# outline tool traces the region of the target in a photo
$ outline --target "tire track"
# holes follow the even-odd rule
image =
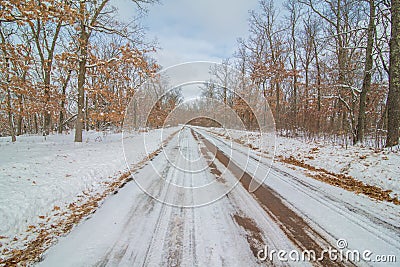
[[[155,249],[155,244],[159,243],[163,241],[162,251],[164,252],[161,259],[163,265],[170,266],[181,266],[185,251],[183,250],[188,238],[189,240],[189,247],[191,247],[192,253],[189,252],[193,259],[196,259],[195,252],[194,217],[192,208],[182,207],[177,207],[166,204],[168,196],[172,195],[174,199],[173,203],[184,203],[183,199],[187,196],[184,191],[175,185],[184,185],[188,183],[188,173],[184,172],[180,169],[171,167],[167,170],[165,182],[167,184],[163,200],[166,203],[160,203],[162,207],[158,217],[152,240],[147,250],[143,264],[144,267],[151,263],[151,258],[152,254]],[[178,163],[178,161],[183,158],[178,149],[174,149],[174,162]],[[182,149],[186,152],[185,156],[190,158],[190,153],[185,149]],[[188,220],[190,210],[192,214],[192,220]],[[191,225],[190,235],[186,234]],[[185,138],[188,138],[187,133],[183,133],[186,134]],[[187,143],[182,146],[186,148]],[[178,188],[175,190],[171,188]]]
[[[109,264],[115,264],[121,261],[127,252],[128,245],[124,244],[125,240],[124,237],[137,230],[136,228],[135,219],[137,216],[137,214],[149,215],[153,210],[157,203],[155,199],[151,197],[146,193],[142,192],[137,204],[132,206],[132,208],[129,212],[127,217],[122,227],[123,231],[120,233],[119,237],[108,251],[102,260],[98,262],[95,266],[106,266]],[[151,196],[152,195],[160,196],[163,191],[165,183],[160,179],[154,179],[147,188],[148,190],[152,192]],[[169,172],[170,166],[169,164],[165,164],[162,169],[161,176],[165,175]],[[137,258],[131,258],[134,263]]]
[[[193,265],[197,266],[198,262],[196,254],[196,229],[195,231],[196,220],[195,215],[194,208],[187,208],[186,211],[191,214],[190,215],[189,220],[185,220],[186,225],[184,229],[187,229],[186,235],[186,239],[190,240],[189,241],[189,248],[187,254],[189,254],[189,258],[191,256]],[[194,189],[193,180],[193,175],[191,175],[190,178],[190,188],[192,188],[192,192],[190,195],[190,199],[192,204],[194,204],[195,203],[194,198],[193,187]],[[193,160],[190,157],[190,153],[189,156],[189,160]]]
[[[277,251],[283,247],[278,245],[273,237],[271,239],[271,231],[278,235],[282,233],[277,229],[265,229],[265,224],[269,225],[270,218],[261,207],[257,201],[242,187],[237,187],[235,193],[231,192],[231,190],[225,195],[228,202],[234,209],[230,215],[230,219],[243,230],[243,234],[246,240],[250,250],[258,265],[267,266],[290,266],[282,262],[276,261],[276,259],[266,259],[266,261],[261,261],[257,258],[259,251],[264,249],[267,244],[269,248],[275,249]],[[199,138],[196,132],[192,130],[192,134],[198,143],[203,145],[200,150],[207,162],[210,174],[218,181],[225,186],[228,186],[221,172],[214,161],[215,159],[216,149],[210,151]],[[246,203],[246,210],[242,209],[244,203]],[[261,213],[263,217],[256,216]]]
[[[150,243],[146,250],[143,260],[142,266],[149,266],[149,262],[153,252],[155,244],[160,241],[160,236],[161,226],[163,222],[163,220],[167,220],[166,215],[167,217],[167,209],[168,205],[164,203],[160,203],[160,210],[158,214],[158,216],[155,223],[154,232],[151,239]],[[169,190],[170,192],[170,186],[171,184],[166,178],[164,183],[161,184],[165,185],[165,181],[168,184],[162,188],[166,187],[163,194],[164,196],[163,201],[165,202],[168,196]],[[164,175],[168,175],[170,172],[170,167],[171,166],[167,165],[168,167]]]
[[[261,184],[255,192],[249,193],[260,202],[261,206],[280,227],[290,240],[302,250],[308,250],[313,249],[320,256],[324,250],[323,246],[327,247],[330,245],[328,241],[310,226],[306,221],[286,205],[278,194],[270,188],[262,184]],[[233,173],[247,191],[249,191],[250,182],[253,178],[246,172],[243,171],[237,164],[232,161],[220,150],[216,147],[202,135],[199,133],[199,138],[206,146],[210,151],[216,151],[216,156],[219,161]],[[338,266],[345,266],[341,262],[333,261],[328,258],[324,258],[319,264],[323,265]]]

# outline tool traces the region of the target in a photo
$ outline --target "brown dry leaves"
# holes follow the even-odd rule
[[[306,173],[311,177],[315,179],[332,185],[337,186],[349,191],[354,192],[357,194],[363,194],[369,197],[377,200],[391,202],[399,206],[400,202],[397,197],[391,197],[390,194],[393,190],[384,190],[376,186],[369,185],[362,182],[350,176],[342,174],[337,174],[326,170],[322,168],[317,168],[302,161],[298,160],[291,156],[287,158],[280,158],[280,161],[306,169],[312,171],[312,173]]]

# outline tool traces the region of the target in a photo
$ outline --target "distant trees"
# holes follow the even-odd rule
[[[174,119],[168,117],[173,114],[174,109],[178,107],[183,101],[182,93],[180,88],[174,89],[167,92],[163,91],[167,88],[163,87],[163,90],[160,90],[160,95],[155,103],[151,103],[153,106],[148,115],[147,122],[147,127],[155,128],[159,128],[166,127],[168,123]],[[184,114],[178,113],[177,116],[181,116]]]
[[[111,5],[109,0],[95,1],[90,0],[78,1],[44,0],[26,1],[4,0],[0,7],[0,26],[1,40],[0,59],[1,63],[0,100],[0,135],[11,135],[12,141],[16,140],[15,136],[25,133],[42,133],[46,135],[55,130],[60,133],[64,130],[75,126],[75,142],[82,142],[82,129],[86,130],[104,127],[119,127],[122,121],[124,106],[127,100],[144,79],[155,72],[158,67],[148,56],[155,49],[143,40],[143,32],[137,23],[124,23],[116,19],[116,8]],[[132,9],[155,1],[149,0],[133,0]]]

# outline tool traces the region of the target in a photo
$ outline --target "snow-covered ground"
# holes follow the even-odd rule
[[[337,145],[333,145],[327,142],[307,141],[300,139],[276,136],[275,145],[275,159],[282,157],[286,158],[293,157],[297,160],[318,168],[322,168],[328,171],[338,174],[346,174],[366,184],[378,186],[384,190],[392,190],[391,197],[400,197],[400,152],[387,149],[379,150],[372,148],[357,146],[350,146],[346,147]],[[244,144],[250,144],[255,148],[259,147],[259,133],[255,133],[231,130],[228,133],[224,130],[217,128],[213,128],[212,131],[220,134],[229,135],[231,138],[240,140]]]
[[[229,183],[238,183],[234,177],[226,177],[225,183],[216,182],[214,175],[202,167],[207,164],[201,156],[197,143],[188,130],[184,130],[169,143],[164,152],[138,172],[137,179],[149,195],[157,196],[158,201],[148,196],[134,183],[129,183],[116,194],[109,198],[91,219],[81,224],[69,235],[60,239],[58,243],[46,252],[39,266],[254,266],[258,265],[246,240],[246,231],[234,221],[233,215],[255,218],[264,237],[274,238],[273,246],[289,249],[296,248],[281,232],[278,226],[267,224],[268,217],[257,203],[242,187],[238,187],[227,197],[220,198],[230,191]],[[221,196],[213,201],[203,199],[215,195]],[[207,205],[197,206],[205,201],[211,203]],[[166,205],[163,203],[172,203],[179,206]],[[207,184],[207,191],[200,190]],[[182,186],[190,190],[181,190]],[[180,208],[188,205],[192,208]],[[197,188],[200,192],[195,192]]]
[[[122,142],[122,134],[95,132],[84,133],[83,143],[73,143],[74,134],[62,135],[50,135],[45,138],[41,136],[19,136],[17,142],[11,143],[9,138],[0,138],[0,249],[2,257],[13,249],[20,249],[36,237],[40,228],[57,222],[69,211],[68,207],[71,203],[80,204],[91,196],[102,193],[107,187],[111,183],[128,169],[124,154]],[[129,164],[134,164],[140,161],[148,154],[159,148],[162,142],[159,129],[146,133],[146,149],[144,145],[144,135],[140,133],[124,136],[124,146],[129,156],[127,160]],[[175,129],[165,129],[162,135],[163,139],[167,138]]]
[[[0,138],[0,261],[12,254],[15,261],[31,262],[38,259],[44,249],[32,252],[36,257],[21,258],[18,249],[38,244],[47,249],[58,235],[59,242],[44,254],[40,266],[90,266],[94,265],[123,266],[154,264],[216,266],[226,264],[230,266],[255,266],[260,264],[254,253],[265,245],[270,248],[291,250],[299,247],[294,244],[311,245],[317,249],[334,246],[340,237],[348,242],[350,249],[372,250],[377,255],[399,255],[399,206],[392,203],[377,201],[310,178],[301,170],[278,160],[270,167],[272,154],[287,158],[291,156],[313,166],[339,173],[345,173],[363,181],[399,193],[399,154],[386,150],[378,151],[357,147],[347,149],[322,143],[304,143],[300,140],[279,137],[264,153],[257,151],[261,138],[255,133],[230,131],[230,136],[240,142],[232,144],[224,138],[200,128],[192,130],[183,128],[160,150],[162,143],[179,127],[129,135],[90,132],[85,134],[83,144],[74,144],[72,135],[54,135],[47,137],[21,136],[16,143],[11,143],[8,138]],[[212,149],[205,153],[200,136],[212,143],[242,169],[259,181],[268,173],[268,178],[263,182],[270,198],[264,200],[236,180],[235,167],[224,168],[223,160],[215,158]],[[139,167],[133,168],[135,182],[128,183],[122,188],[109,186],[126,174],[128,168],[126,162]],[[74,228],[68,236],[69,228],[62,228],[62,220],[71,220]],[[97,204],[83,205],[92,199],[101,205],[94,214],[82,219],[97,208]],[[380,183],[379,176],[386,177],[391,183]],[[45,245],[35,242],[40,235]],[[52,233],[51,228],[68,229]],[[251,149],[238,143],[251,144]],[[150,154],[154,155],[149,161],[145,158]],[[111,194],[115,187],[119,194]],[[215,132],[224,133],[218,129],[211,129]],[[138,187],[143,187],[147,194]]]
[[[247,186],[246,178],[239,169],[257,175],[253,178],[259,181],[269,168],[268,159],[257,160],[257,152],[235,143],[231,144],[224,139],[200,129],[191,130],[184,127],[165,147],[163,151],[134,175],[136,183],[130,182],[116,194],[109,197],[91,218],[81,223],[68,235],[60,238],[58,243],[46,252],[37,266],[297,266],[301,265],[310,266],[319,262],[283,261],[274,257],[272,262],[265,262],[261,259],[257,259],[260,249],[291,251],[313,250],[321,256],[324,248],[355,251],[372,251],[371,260],[382,255],[392,255],[398,258],[400,254],[399,215],[399,206],[392,203],[375,201],[363,195],[357,195],[337,187],[309,178],[301,172],[289,168],[278,162],[258,192],[250,193]],[[320,266],[351,266],[350,262],[331,259],[325,254],[325,261]],[[357,266],[375,266],[373,261],[350,259]],[[206,140],[225,155],[229,155],[236,167],[224,160]],[[146,193],[138,188],[137,184],[141,185]],[[245,181],[237,182],[239,177]],[[214,201],[209,201],[210,195]]]

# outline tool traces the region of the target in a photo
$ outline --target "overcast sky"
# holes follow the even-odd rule
[[[227,57],[231,57],[236,48],[238,37],[246,37],[248,34],[248,26],[249,10],[257,9],[258,4],[258,0],[161,0],[160,4],[150,6],[149,11],[146,17],[143,21],[144,26],[148,28],[147,35],[148,39],[157,39],[162,50],[159,50],[155,56],[161,65],[165,67],[189,61],[212,61],[219,62]],[[134,14],[134,4],[130,3],[130,0],[113,0],[111,3],[119,8],[121,16],[125,18]]]

